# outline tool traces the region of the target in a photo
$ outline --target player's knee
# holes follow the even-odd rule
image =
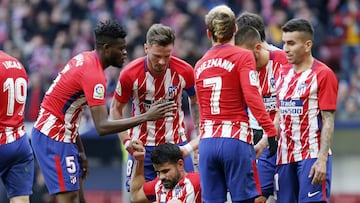
[[[29,197],[28,195],[24,195],[20,196],[17,196],[10,198],[10,203],[28,203],[30,202]]]

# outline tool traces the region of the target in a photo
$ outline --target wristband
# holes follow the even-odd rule
[[[185,145],[184,144],[184,149],[190,154],[192,151],[193,153],[193,148],[189,143]]]

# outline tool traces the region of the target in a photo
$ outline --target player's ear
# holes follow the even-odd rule
[[[305,42],[306,50],[304,51],[308,52],[312,52],[311,51],[313,43],[312,40],[308,40]]]
[[[255,46],[255,51],[256,53],[260,53],[260,52],[262,48],[262,47],[261,43],[256,43]]]
[[[210,29],[205,30],[207,31],[207,37],[210,39],[212,39],[212,33],[208,30]]]
[[[144,43],[144,50],[145,54],[148,54],[149,45],[146,43]]]
[[[183,168],[184,167],[184,163],[183,159],[179,159],[177,163],[178,167]]]

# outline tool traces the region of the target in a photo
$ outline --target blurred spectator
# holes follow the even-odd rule
[[[342,37],[343,41],[342,46],[341,69],[342,75],[341,75],[344,79],[349,80],[352,73],[354,73],[354,69],[356,65],[360,65],[359,63],[360,59],[360,2],[357,0],[346,0],[344,4],[342,4],[334,17],[333,21],[336,27],[336,34]],[[355,64],[357,60],[358,64]]]
[[[40,105],[43,97],[45,93],[45,90],[43,89],[42,82],[43,82],[42,77],[38,72],[35,72],[30,75],[29,79],[29,83],[27,95],[26,108],[25,117],[25,121],[31,122],[35,122],[37,118],[40,109]]]
[[[360,4],[358,0],[275,0],[271,1],[263,0],[202,0],[198,1],[182,0],[131,0],[33,0],[29,1],[21,0],[1,0],[0,5],[0,48],[20,59],[26,67],[31,78],[40,78],[41,83],[34,84],[43,90],[48,88],[50,82],[64,66],[71,57],[84,50],[92,49],[94,45],[92,29],[96,22],[111,18],[116,18],[127,28],[128,61],[143,55],[143,48],[146,30],[154,23],[161,22],[172,27],[176,30],[176,42],[173,54],[185,60],[193,65],[210,46],[209,42],[206,38],[206,29],[204,25],[204,15],[213,7],[220,4],[229,4],[237,14],[243,11],[256,12],[262,16],[267,27],[268,41],[282,49],[281,27],[289,18],[300,17],[310,20],[316,29],[313,54],[321,60],[323,56],[333,70],[341,70],[340,78],[344,80],[344,84],[339,90],[339,108],[336,119],[342,120],[346,118],[360,121],[358,117],[350,115],[345,109],[353,100],[360,101],[360,77],[358,71],[360,64]],[[113,87],[113,77],[119,73],[109,72],[108,89],[112,91]],[[31,101],[36,103],[37,89],[31,93]],[[339,46],[334,40],[341,41],[342,52]],[[35,114],[35,109],[33,113],[27,112],[31,115]],[[333,62],[338,58],[340,62]],[[30,121],[32,116],[27,116]],[[341,89],[346,93],[342,94]],[[333,56],[337,54],[342,56]]]
[[[236,14],[243,11],[256,12],[262,16],[267,27],[268,41],[282,49],[281,27],[287,20],[293,17],[300,17],[310,20],[315,28],[315,42],[313,52],[320,60],[329,61],[328,65],[335,70],[341,70],[338,97],[338,109],[335,116],[337,121],[360,121],[359,109],[360,105],[360,0],[354,0],[251,0],[202,0],[198,1],[182,0],[48,0],[1,0],[0,5],[0,48],[19,59],[28,70],[30,81],[28,101],[27,105],[31,106],[26,113],[26,120],[31,122],[37,114],[39,102],[50,83],[71,57],[84,50],[91,50],[94,46],[92,29],[97,21],[114,17],[126,27],[127,33],[128,61],[143,55],[143,48],[146,30],[154,23],[162,22],[176,29],[176,42],[173,53],[193,65],[211,45],[206,37],[206,29],[204,25],[204,15],[213,7],[220,4],[229,4]],[[107,86],[109,99],[114,89],[114,77],[116,80],[119,72],[109,68]],[[92,125],[89,112],[85,109],[85,113],[82,121],[88,125],[82,125],[81,132],[91,132]],[[193,126],[189,125],[187,129],[192,132]],[[42,191],[37,188],[33,192]],[[38,180],[40,186],[42,181]]]
[[[270,43],[279,48],[282,48],[282,32],[281,28],[285,23],[288,19],[288,15],[286,10],[284,7],[280,7],[274,6],[272,9],[272,16],[270,16],[270,19],[263,19],[266,21],[264,22],[268,24],[268,30],[269,34],[266,36],[269,36],[269,40],[268,38],[269,43]]]

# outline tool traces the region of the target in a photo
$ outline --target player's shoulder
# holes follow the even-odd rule
[[[328,72],[329,71],[333,72],[331,68],[323,62],[315,59],[315,63],[317,64],[314,65],[314,69],[320,71],[324,71]]]
[[[125,72],[124,73],[129,71],[133,71],[135,69],[144,69],[146,64],[146,57],[141,57],[137,58],[131,61],[127,64],[124,67],[121,72]]]
[[[171,56],[170,59],[170,67],[173,66],[177,68],[181,68],[192,69],[192,65],[191,65],[187,62],[184,60],[180,58],[175,56]]]
[[[236,55],[238,59],[247,58],[253,58],[253,52],[251,50],[235,46],[232,46],[232,49],[229,50],[231,51],[230,54],[232,51],[232,54]]]
[[[94,51],[84,51],[82,52],[81,52],[71,58],[68,63],[71,66],[79,67],[84,66],[89,66],[87,65],[92,64],[96,63],[96,60],[100,60],[99,55]],[[92,65],[88,67],[93,67]]]
[[[279,49],[277,50],[271,50],[270,52],[272,55],[273,60],[276,62],[281,63],[279,64],[284,64],[288,63],[287,59],[286,54],[285,52]]]
[[[321,61],[317,60],[315,61],[316,63],[313,69],[314,69],[314,70],[318,75],[322,74],[327,76],[325,77],[331,77],[336,78],[336,76],[333,70],[327,65]]]
[[[269,50],[273,53],[274,57],[285,57],[286,59],[286,53],[284,51],[280,50]]]
[[[186,177],[190,179],[191,179],[195,180],[200,178],[200,176],[199,172],[190,172],[188,173],[187,173]]]
[[[2,51],[0,51],[0,67],[2,67],[1,70],[2,72],[7,70],[8,69],[16,69],[25,74],[27,74],[26,73],[25,69],[23,65],[17,58],[10,55]]]

